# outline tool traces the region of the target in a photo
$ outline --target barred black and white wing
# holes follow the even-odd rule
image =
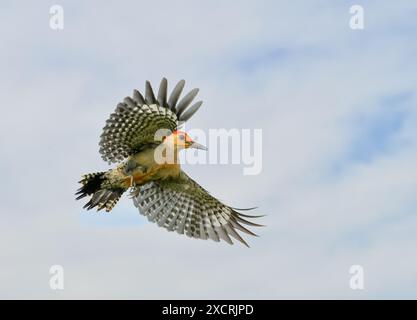
[[[202,239],[211,239],[217,242],[223,240],[230,244],[233,244],[231,237],[241,242],[247,246],[248,245],[238,232],[239,231],[255,236],[253,232],[245,228],[242,224],[253,226],[261,226],[243,218],[255,218],[260,216],[249,216],[238,212],[233,208],[222,203],[211,195],[183,172],[181,172],[179,178],[150,182],[142,186],[135,188],[132,192],[132,197],[135,205],[139,210],[141,214],[147,217],[149,221],[154,222],[170,231],[175,231],[180,234],[185,234],[190,237]]]
[[[198,110],[203,101],[199,101],[190,106],[192,101],[198,93],[198,89],[193,89],[178,102],[185,84],[184,80],[179,81],[167,99],[167,89],[168,85],[167,80],[163,77],[156,98],[149,81],[146,82],[145,97],[138,91],[134,90],[132,97],[126,97],[123,102],[118,104],[116,110],[112,113],[107,121],[102,133],[100,143],[100,152],[103,160],[112,163],[122,161],[130,155],[134,154],[141,150],[146,146],[155,144],[155,133],[161,129],[166,129],[171,131],[175,131],[180,122],[185,122]]]

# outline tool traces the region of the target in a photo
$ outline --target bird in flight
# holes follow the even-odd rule
[[[179,99],[185,84],[184,80],[179,81],[168,98],[167,93],[168,81],[163,77],[156,97],[149,81],[146,81],[145,96],[135,89],[132,97],[127,97],[118,105],[105,124],[99,145],[101,157],[110,164],[117,163],[116,167],[105,172],[99,172],[83,175],[80,182],[82,186],[77,190],[77,200],[89,196],[89,200],[83,208],[111,211],[124,192],[129,190],[134,204],[149,221],[154,222],[170,231],[175,231],[180,234],[185,234],[189,237],[203,239],[211,239],[217,242],[221,240],[233,245],[231,237],[248,246],[238,231],[255,236],[257,235],[242,225],[261,226],[246,219],[261,217],[243,214],[239,211],[252,209],[238,209],[225,205],[193,180],[181,169],[178,157],[179,151],[189,148],[206,149],[205,147],[192,140],[186,132],[180,130],[181,124],[188,120],[202,105],[202,100],[190,105],[197,94],[199,89],[193,89],[180,100]]]

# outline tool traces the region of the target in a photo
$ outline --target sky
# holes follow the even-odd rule
[[[413,299],[417,297],[417,76],[417,3],[413,1],[316,1],[172,1],[36,1],[3,1],[0,5],[0,87],[1,103],[0,132],[1,156],[0,298],[48,299]],[[267,215],[260,221],[268,226],[256,230],[260,238],[247,238],[251,247],[191,239],[168,232],[147,221],[125,196],[110,214],[83,211],[81,202],[73,200],[81,174],[110,169],[98,154],[98,142],[104,122],[119,102],[136,88],[143,91],[146,79],[156,86],[166,76],[171,87],[180,79],[186,79],[186,89],[199,88],[203,106],[187,125],[187,129],[262,129],[262,171],[257,175],[243,175],[244,164],[214,164],[184,165],[186,172],[219,199],[235,207],[258,207],[255,213]],[[61,265],[64,271],[64,290],[52,290],[49,286],[51,265]],[[50,6],[60,4],[64,11],[64,29],[56,30],[50,28]],[[350,29],[350,6],[360,4],[364,10],[364,29]],[[349,285],[352,275],[348,272],[353,264],[363,267],[364,288],[354,291]]]

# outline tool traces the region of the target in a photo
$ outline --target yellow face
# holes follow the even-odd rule
[[[183,149],[190,147],[193,142],[191,138],[185,132],[181,131],[174,131],[173,133],[165,138],[163,142],[168,145],[178,150]]]
[[[164,139],[163,143],[167,144],[173,147],[174,149],[179,150],[190,148],[193,148],[205,150],[207,148],[199,144],[192,140],[188,134],[182,131],[174,131],[173,133]]]
[[[188,148],[192,145],[194,141],[190,138],[188,134],[182,131],[176,131],[173,133],[174,137],[175,145],[180,148]]]

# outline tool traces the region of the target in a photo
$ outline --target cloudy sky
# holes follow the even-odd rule
[[[1,100],[0,135],[1,151],[0,298],[62,298],[217,299],[236,298],[259,299],[297,298],[417,298],[417,10],[416,1],[317,1],[78,1],[2,1],[0,8],[0,68]],[[156,227],[138,213],[128,198],[123,198],[111,214],[86,212],[73,196],[81,174],[110,168],[98,155],[98,139],[105,120],[118,102],[137,88],[143,91],[145,79],[157,84],[164,75],[171,83],[185,78],[188,88],[199,87],[204,104],[186,127],[206,130],[216,128],[263,129],[262,173],[254,176],[243,175],[243,165],[187,165],[185,170],[214,195],[236,207],[258,206],[257,213],[268,214],[262,220],[268,227],[257,230],[261,237],[248,239],[250,247],[189,239]],[[49,269],[53,264],[64,267],[65,290],[51,290]],[[364,7],[364,30],[351,30],[349,7],[358,3]],[[50,6],[60,4],[64,10],[64,30],[50,29]],[[364,269],[364,290],[351,290],[349,268],[358,264]]]

